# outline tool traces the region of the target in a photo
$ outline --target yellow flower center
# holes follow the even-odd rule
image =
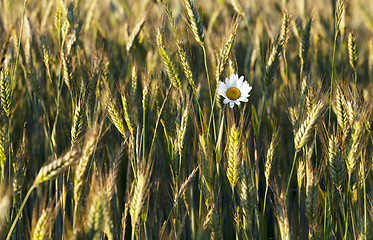
[[[229,99],[234,100],[238,99],[239,98],[241,94],[239,90],[237,88],[233,87],[231,88],[230,88],[226,91],[226,95]]]

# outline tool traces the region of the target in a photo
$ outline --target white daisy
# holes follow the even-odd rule
[[[244,81],[244,76],[241,76],[239,79],[237,74],[233,74],[229,77],[231,78],[226,78],[225,83],[219,80],[219,84],[216,92],[225,98],[223,102],[225,104],[229,103],[230,108],[233,108],[235,104],[240,105],[240,102],[248,102],[249,92],[250,92],[252,88],[247,81]]]

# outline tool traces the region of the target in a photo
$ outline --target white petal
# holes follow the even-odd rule
[[[241,97],[237,100],[244,102],[248,102],[248,99],[245,97]]]
[[[225,83],[227,88],[229,89],[231,86],[231,79],[230,78],[226,78],[226,79]]]
[[[234,102],[232,100],[230,103],[230,108],[233,108],[234,106]]]
[[[217,93],[225,97],[226,95],[227,88],[225,84],[223,82],[219,81],[219,85],[217,89]]]
[[[240,88],[246,81],[244,83],[244,76],[242,76],[238,79],[237,84],[237,86]]]
[[[231,102],[231,100],[227,98],[225,99],[224,99],[223,103],[226,104],[230,102]]]
[[[240,103],[239,99],[238,99],[234,101],[235,103],[235,105],[236,103],[239,107]]]

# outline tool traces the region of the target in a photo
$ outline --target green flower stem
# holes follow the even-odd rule
[[[292,176],[294,170],[297,157],[297,156],[299,149],[297,149],[294,155],[293,163],[292,166],[289,178],[288,177],[288,181],[285,195],[287,201],[288,197],[288,192]]]

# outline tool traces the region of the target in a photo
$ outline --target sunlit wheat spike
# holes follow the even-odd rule
[[[133,98],[135,102],[136,100],[137,86],[138,76],[136,64],[134,63],[132,67],[131,74],[131,90],[132,98]]]
[[[176,87],[176,88],[180,88],[181,84],[180,81],[179,76],[176,70],[175,65],[165,48],[162,35],[160,29],[158,29],[157,34],[157,41],[158,53],[165,68],[167,75],[171,81],[172,85]]]
[[[201,163],[201,167],[200,167],[202,174],[202,179],[203,181],[206,185],[209,191],[213,190],[212,189],[212,183],[210,165],[208,159],[207,146],[205,138],[203,135],[200,135],[199,138],[200,153]]]
[[[203,226],[206,230],[208,228],[210,231],[210,239],[214,239],[212,240],[218,239],[222,239],[221,231],[220,227],[220,223],[218,213],[216,208],[214,204],[212,204],[205,218],[203,225]]]
[[[80,102],[75,106],[74,110],[74,114],[72,126],[71,131],[71,146],[73,146],[76,142],[80,136],[84,129],[85,123],[85,104]]]
[[[74,91],[73,74],[71,60],[71,56],[63,51],[61,51],[61,55],[63,70],[63,79],[73,97],[74,95]]]
[[[62,22],[64,19],[66,15],[66,10],[64,4],[62,0],[57,0],[56,3],[56,14],[54,20],[54,25],[58,31],[59,33],[61,30],[62,26]]]
[[[307,116],[307,117],[300,126],[295,135],[294,141],[295,147],[295,149],[299,149],[303,147],[307,143],[313,132],[315,124],[316,124],[320,117],[324,106],[324,102],[320,99],[313,107],[311,111]]]
[[[247,222],[251,219],[252,211],[255,205],[256,201],[256,195],[255,188],[250,179],[248,175],[249,170],[247,169],[246,165],[242,163],[240,169],[241,167],[241,173],[240,190],[239,194],[240,198],[240,203],[243,213],[243,215]]]
[[[305,164],[304,160],[300,160],[298,163],[297,174],[297,179],[299,191],[302,189],[303,182],[305,177],[305,173],[306,167],[305,169]]]
[[[131,192],[132,192],[132,195],[130,203],[130,208],[129,212],[131,217],[131,223],[133,230],[133,231],[137,228],[136,227],[140,220],[140,217],[150,190],[151,186],[150,180],[152,171],[152,163],[148,163],[148,166],[147,166],[145,171],[138,168],[138,172],[136,176],[136,179],[134,180]]]
[[[86,230],[87,234],[90,239],[99,239],[100,233],[103,227],[104,221],[103,203],[104,199],[102,196],[102,193],[98,193],[93,196],[93,200],[90,206],[90,207],[87,218],[87,223]]]
[[[11,88],[10,77],[8,73],[8,72],[1,71],[0,74],[0,90],[1,104],[8,118],[10,116],[11,110]]]
[[[74,210],[75,214],[74,218],[76,219],[79,209],[81,202],[83,191],[83,186],[87,177],[88,165],[90,161],[91,157],[97,146],[97,127],[93,127],[93,128],[86,136],[85,142],[82,151],[81,157],[80,157],[75,171],[74,180],[74,202],[75,200]]]
[[[126,135],[126,134],[124,122],[121,112],[115,100],[111,98],[111,99],[108,100],[107,107],[109,118],[114,125],[124,138]]]
[[[345,173],[345,171],[342,158],[341,157],[339,142],[337,138],[335,136],[331,135],[329,138],[328,155],[328,159],[330,175],[331,179],[333,183],[336,187],[339,192],[343,191],[342,190],[342,185]]]
[[[338,31],[339,31],[341,22],[342,22],[342,20],[344,12],[344,8],[345,8],[344,4],[344,0],[338,0],[336,4],[335,21],[335,30]]]
[[[276,44],[273,48],[272,52],[268,60],[263,78],[264,83],[267,87],[268,86],[272,83],[275,77],[275,75],[279,62],[279,58],[281,53],[289,38],[290,33],[289,22],[289,15],[285,12],[283,16],[283,20],[280,34],[278,40]]]
[[[204,46],[204,34],[203,27],[196,9],[192,1],[193,0],[184,0],[184,2],[188,17],[188,21],[190,25],[192,31],[197,42],[202,46]]]
[[[187,105],[183,111],[182,113],[180,126],[177,128],[177,132],[178,136],[177,140],[178,148],[181,155],[184,147],[184,143],[185,135],[187,127],[189,115],[189,106]]]
[[[277,220],[280,232],[280,236],[282,240],[289,240],[291,239],[290,235],[290,231],[289,220],[287,210],[288,212],[285,196],[282,192],[280,195],[276,195],[275,200],[276,204],[275,213]]]
[[[178,51],[178,55],[180,59],[183,70],[186,77],[189,83],[194,90],[195,88],[195,77],[193,72],[191,68],[191,64],[189,56],[188,56],[183,43],[180,39],[176,28],[174,19],[167,3],[163,2],[169,21],[173,35],[175,39],[176,44]]]
[[[198,171],[199,167],[197,166],[189,175],[180,186],[178,193],[175,195],[174,200],[174,205],[180,197],[185,191],[188,186],[191,182],[197,171]]]
[[[10,39],[12,35],[13,28],[10,28],[8,32],[7,36],[3,44],[2,49],[0,55],[0,72],[3,71],[4,67],[3,66],[8,48],[10,41]]]
[[[41,52],[45,66],[49,72],[50,64],[50,60],[49,47],[47,39],[45,36],[40,35],[39,37],[40,41]]]
[[[356,106],[350,101],[343,98],[342,97],[344,107],[346,110],[347,119],[351,127],[354,124],[356,117],[358,111],[356,110]]]
[[[121,236],[121,240],[124,240],[125,239],[127,222],[127,218],[129,210],[129,204],[130,203],[126,202],[124,207],[124,211],[122,215],[121,224],[122,231]]]
[[[309,233],[308,235],[309,239],[318,239],[314,237],[317,233],[317,207],[317,187],[313,180],[312,179],[311,184],[312,185],[307,186],[306,193],[306,214],[308,221],[309,229]]]
[[[104,192],[102,195],[102,208],[104,221],[103,224],[102,229],[106,236],[107,236],[108,240],[113,240],[114,238],[114,231],[113,222],[111,216],[109,200],[107,197],[107,196]]]
[[[138,22],[132,31],[129,37],[126,46],[126,50],[128,54],[131,50],[132,50],[133,46],[137,43],[138,37],[145,23],[146,19],[145,17],[142,17]]]
[[[287,113],[293,129],[293,131],[295,131],[298,125],[299,118],[299,114],[297,109],[294,107],[289,107]]]
[[[34,183],[35,186],[41,183],[52,179],[62,172],[64,171],[75,162],[80,154],[80,152],[79,148],[73,148],[61,157],[43,166],[39,171],[39,172],[36,177]]]
[[[32,235],[31,239],[34,240],[43,240],[47,238],[47,236],[48,226],[53,225],[50,221],[50,216],[52,209],[50,208],[46,208],[48,209],[43,210],[39,218],[33,231],[32,230]]]
[[[277,134],[275,131],[272,136],[272,139],[268,148],[266,156],[265,169],[264,176],[265,174],[266,183],[267,188],[269,185],[270,176],[272,165],[274,153],[277,143],[278,139],[277,138]]]
[[[232,189],[235,187],[240,177],[240,155],[239,150],[240,152],[239,135],[239,130],[235,127],[237,126],[233,125],[230,130],[229,141],[228,154],[228,158],[227,177],[228,179]]]
[[[122,157],[124,153],[126,143],[128,139],[127,137],[121,144],[120,148],[118,150],[115,160],[112,165],[110,169],[109,175],[106,182],[106,188],[107,198],[109,202],[111,201],[115,191],[117,178],[119,169],[119,167],[121,160],[120,160]]]
[[[127,127],[131,134],[133,134],[134,129],[133,126],[133,120],[131,116],[132,115],[127,103],[127,99],[125,91],[121,92],[121,97],[123,109],[124,117],[124,119],[126,123]]]
[[[232,29],[228,36],[224,46],[223,50],[221,54],[219,63],[216,70],[216,82],[218,83],[220,80],[221,76],[223,76],[224,71],[228,62],[228,59],[231,53],[231,49],[232,50],[235,38],[239,24],[241,18],[236,18],[236,19],[232,27],[230,28]]]
[[[357,119],[354,123],[352,132],[350,144],[348,149],[348,153],[346,161],[347,170],[349,175],[351,175],[354,173],[359,154],[360,154],[361,144],[361,139],[364,131],[364,127],[362,121]]]
[[[358,59],[357,53],[357,49],[355,35],[354,33],[350,32],[348,36],[348,50],[349,62],[353,70],[356,71],[357,67]]]
[[[348,123],[347,114],[345,109],[345,105],[344,103],[346,102],[345,97],[340,87],[338,87],[336,91],[336,94],[334,99],[333,100],[333,105],[332,105],[334,113],[336,114],[337,118],[338,125],[340,126],[343,131],[347,130]]]
[[[283,16],[281,30],[278,41],[283,45],[287,45],[286,44],[290,37],[290,17],[288,13],[288,12],[285,11],[283,14]]]

